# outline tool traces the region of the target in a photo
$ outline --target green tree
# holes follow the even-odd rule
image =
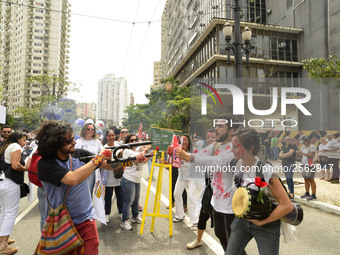
[[[312,58],[301,61],[303,62],[303,67],[308,73],[308,77],[314,80],[319,83],[335,84],[335,87],[340,88],[340,60],[334,55],[330,55],[328,59],[322,58]]]
[[[48,118],[53,118],[54,115],[58,116],[62,114],[69,109],[70,105],[65,103],[62,98],[66,96],[68,92],[78,91],[77,85],[59,77],[46,74],[43,75],[29,77],[26,81],[25,89],[27,93],[26,102],[27,105],[31,103],[31,107],[24,106],[18,107],[15,111],[15,113],[20,115],[24,126],[30,128],[34,128],[38,125],[44,120]],[[39,95],[34,95],[28,92],[36,90],[39,89],[40,93]]]

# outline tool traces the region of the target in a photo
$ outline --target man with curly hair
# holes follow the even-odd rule
[[[59,121],[47,121],[42,124],[37,135],[38,153],[42,158],[38,161],[38,175],[45,189],[49,203],[53,208],[57,208],[61,204],[62,204],[69,186],[70,188],[69,193],[67,198],[66,205],[72,220],[78,232],[84,241],[85,254],[98,254],[99,239],[95,219],[95,214],[88,185],[86,180],[96,168],[103,164],[105,168],[103,161],[105,157],[98,154],[89,162],[85,164],[76,158],[72,158],[71,153],[75,151],[75,142],[73,131],[70,124]],[[76,253],[80,254],[81,247]]]

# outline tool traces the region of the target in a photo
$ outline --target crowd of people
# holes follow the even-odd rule
[[[216,236],[227,255],[246,254],[245,246],[254,237],[260,254],[279,254],[280,219],[293,209],[290,200],[294,198],[294,176],[297,165],[302,165],[302,175],[305,185],[305,194],[300,197],[309,200],[316,200],[315,164],[320,164],[322,171],[321,179],[334,184],[339,183],[339,142],[331,132],[321,139],[319,144],[312,144],[308,136],[303,135],[299,137],[300,149],[291,137],[287,136],[281,141],[283,146],[279,149],[279,140],[272,132],[264,142],[266,150],[266,160],[274,162],[280,159],[289,191],[288,196],[270,162],[260,160],[258,156],[261,149],[261,141],[259,133],[251,128],[241,128],[236,125],[231,126],[225,119],[233,119],[234,124],[239,122],[235,116],[221,115],[214,129],[207,130],[206,139],[199,135],[180,137],[181,143],[179,148],[174,149],[170,142],[167,152],[173,166],[172,206],[176,208],[173,223],[181,222],[186,216],[187,209],[193,229],[199,234],[195,240],[187,244],[187,249],[193,249],[201,246],[207,221],[211,218]],[[9,125],[2,125],[0,151],[1,158],[0,193],[0,248],[1,254],[14,254],[19,250],[10,246],[16,240],[10,239],[18,209],[20,200],[21,186],[24,182],[24,172],[37,173],[40,183],[38,188],[39,210],[41,215],[40,230],[43,230],[49,207],[56,208],[64,201],[77,231],[84,241],[83,247],[77,247],[79,254],[83,248],[87,254],[98,254],[99,239],[95,220],[97,216],[93,206],[93,193],[96,173],[100,173],[102,183],[105,187],[105,221],[109,223],[112,207],[113,190],[114,191],[122,230],[132,230],[133,223],[139,224],[143,221],[139,215],[142,209],[139,204],[143,165],[152,161],[144,156],[152,150],[151,146],[134,146],[121,152],[120,158],[136,157],[131,163],[125,164],[108,162],[112,157],[106,152],[115,146],[139,142],[138,135],[131,133],[125,128],[113,128],[107,130],[103,139],[99,139],[95,125],[91,123],[84,123],[77,140],[70,124],[59,121],[46,121],[32,135],[27,129],[22,132],[14,132]],[[260,163],[270,170],[263,173],[262,180],[268,184],[268,195],[279,204],[265,219],[250,219],[246,220],[235,217],[232,206],[233,193],[241,185],[256,189],[252,184],[258,176],[255,169]],[[208,171],[199,176],[192,173],[195,166],[229,166],[236,166],[236,171]]]

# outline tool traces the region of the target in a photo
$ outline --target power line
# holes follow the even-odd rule
[[[135,69],[135,68],[137,64],[141,53],[144,46],[145,41],[148,34],[149,29],[150,27],[150,23],[152,22],[149,22],[147,29],[147,30],[144,37],[139,51],[138,50],[138,54],[131,73],[130,76],[133,76]],[[160,0],[158,0],[157,4],[152,15],[151,20],[152,20],[155,14],[159,4]]]
[[[5,3],[7,3],[11,5],[15,5],[28,8],[44,10],[57,13],[68,14],[76,16],[103,20],[108,21],[117,22],[135,25],[142,24],[152,24],[150,23],[169,21],[185,19],[198,16],[202,16],[212,14],[222,14],[226,11],[222,10],[218,11],[204,12],[200,13],[191,15],[181,16],[174,18],[162,19],[158,20],[142,21],[134,21],[122,20],[110,18],[103,17],[71,12],[40,7],[37,6],[27,5],[20,3],[11,2],[11,1],[0,0],[0,2]],[[228,11],[231,10],[230,8]]]
[[[133,33],[134,29],[135,22],[133,22],[132,25],[133,25],[130,36],[127,50],[126,55],[125,53],[125,58],[123,66],[122,75],[123,77],[125,72],[125,67],[128,56],[129,51],[131,43]],[[134,20],[134,21],[136,20],[139,9],[140,4],[141,0],[139,0],[137,8],[136,13]]]

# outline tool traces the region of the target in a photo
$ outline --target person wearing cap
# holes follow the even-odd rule
[[[300,138],[300,143],[303,143],[303,145],[299,151],[297,151],[297,154],[302,156],[301,163],[303,166],[303,170],[302,175],[304,179],[305,183],[305,194],[301,196],[301,198],[305,198],[309,201],[317,199],[316,194],[316,184],[314,179],[315,177],[315,168],[313,160],[316,150],[315,146],[311,143],[309,139],[306,135],[302,135]],[[310,195],[309,190],[311,187],[312,195]]]

